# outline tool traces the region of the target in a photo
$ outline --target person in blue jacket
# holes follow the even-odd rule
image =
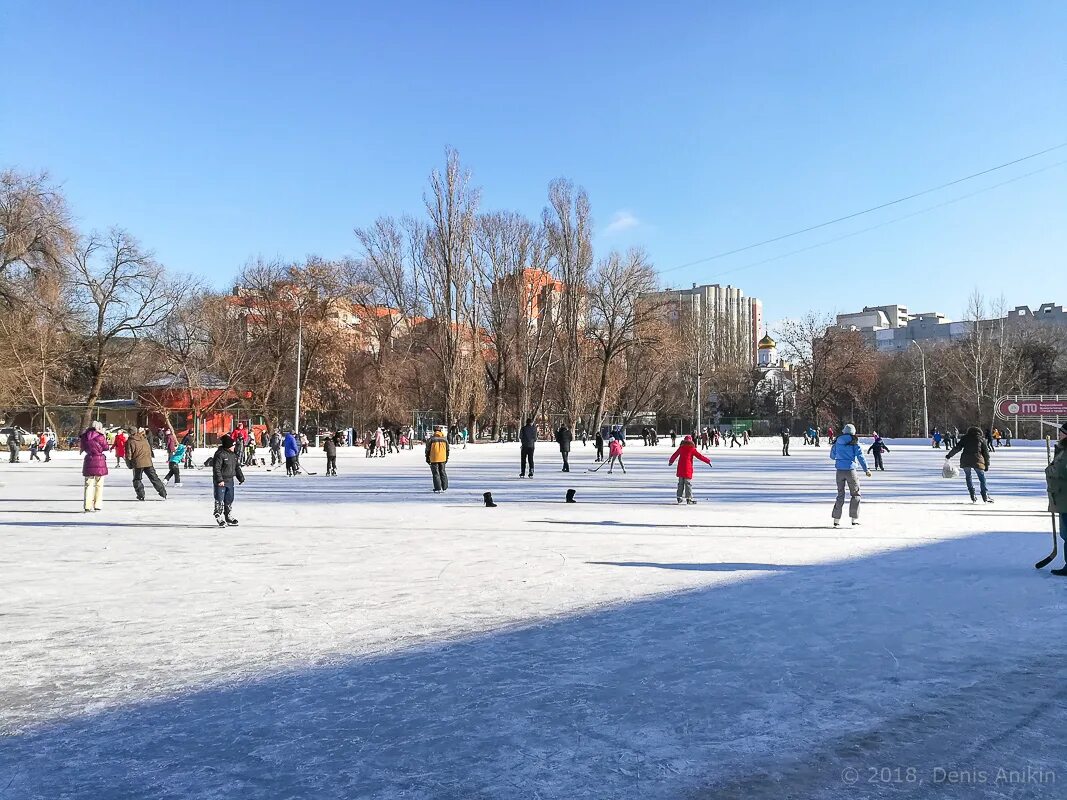
[[[283,444],[286,466],[287,476],[294,476],[299,474],[299,460],[300,446],[296,438],[291,430],[287,429],[284,437]]]
[[[859,525],[860,489],[855,467],[858,462],[868,478],[872,476],[864,458],[862,449],[857,442],[855,425],[847,424],[831,446],[830,456],[835,464],[836,472],[837,496],[832,514],[834,528],[839,527],[843,509],[846,483],[850,493],[849,515],[853,526]]]

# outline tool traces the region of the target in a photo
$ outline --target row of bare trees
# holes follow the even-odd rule
[[[333,424],[405,424],[416,410],[494,437],[532,417],[594,430],[607,418],[625,422],[652,411],[674,421],[694,418],[697,380],[716,406],[702,412],[800,422],[853,420],[903,433],[917,431],[917,352],[886,356],[867,349],[859,333],[840,330],[816,313],[786,324],[779,335],[784,354],[794,364],[796,406],[768,393],[763,375],[752,366],[751,342],[714,315],[663,303],[656,270],[642,249],[594,254],[592,209],[585,191],[566,180],[552,181],[539,217],[481,208],[481,193],[453,150],[442,167],[430,173],[421,215],[380,218],[353,231],[357,255],[346,259],[250,260],[236,275],[234,292],[219,294],[191,277],[172,275],[127,231],[79,232],[60,192],[44,175],[0,173],[0,409],[38,409],[46,425],[55,406],[77,404],[87,425],[101,399],[128,397],[147,384],[176,386],[199,398],[201,414],[220,404],[235,405],[273,426],[291,418],[298,386],[303,410],[325,412]],[[932,424],[989,423],[995,398],[1010,391],[1064,391],[1064,343],[1039,331],[984,320],[1005,318],[976,295],[972,300],[970,335],[926,355]]]

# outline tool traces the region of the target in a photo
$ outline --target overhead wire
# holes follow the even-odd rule
[[[1067,141],[1053,146],[941,184],[855,212],[787,233],[776,236],[741,247],[722,252],[662,270],[662,274],[713,261],[797,236],[871,213],[921,197],[1006,168],[1049,153],[1067,147]],[[1019,177],[1021,178],[1045,170],[1039,170]]]

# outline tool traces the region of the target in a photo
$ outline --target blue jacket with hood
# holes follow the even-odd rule
[[[284,455],[288,458],[299,456],[300,448],[295,437],[291,432],[286,432],[284,439]]]
[[[843,433],[835,440],[830,452],[830,458],[834,460],[836,469],[841,470],[853,470],[857,461],[866,473],[868,469],[861,447],[857,444],[855,436],[851,434]]]

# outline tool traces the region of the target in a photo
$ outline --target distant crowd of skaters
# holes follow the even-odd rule
[[[150,432],[144,428],[119,429],[105,434],[103,425],[97,420],[78,439],[83,459],[84,511],[95,512],[102,510],[104,477],[108,474],[108,452],[114,452],[115,468],[124,465],[132,470],[132,483],[137,500],[145,500],[145,479],[166,500],[168,483],[181,484],[181,469],[193,467],[194,438],[189,433],[179,441],[172,430]],[[309,437],[291,430],[262,432],[258,444],[254,433],[240,424],[232,432],[221,437],[216,451],[203,465],[212,468],[215,499],[215,518],[220,526],[238,524],[232,513],[234,482],[244,483],[243,466],[266,465],[265,457],[257,457],[257,446],[269,449],[272,467],[285,462],[288,475],[301,474],[300,455],[308,453]],[[931,447],[946,450],[946,461],[958,455],[971,501],[993,503],[986,477],[995,448],[1011,446],[1012,430],[972,426],[962,435],[956,427],[931,431]],[[851,524],[859,525],[860,489],[857,471],[871,475],[854,426],[848,423],[838,436],[829,426],[825,432],[836,471],[837,495],[832,514],[834,527],[839,526],[848,489]],[[692,502],[693,461],[712,464],[700,451],[731,442],[731,446],[749,444],[749,432],[705,427],[684,437],[667,463],[677,463],[677,502]],[[447,464],[452,444],[467,445],[467,429],[436,427],[424,443],[425,459],[430,468],[434,493],[448,490]],[[1067,423],[1059,429],[1055,456],[1046,473],[1051,511],[1060,515],[1062,537],[1067,524]],[[624,451],[627,436],[621,425],[597,431],[592,438],[597,462],[611,473],[617,465],[625,474]],[[414,449],[413,428],[389,429],[382,425],[364,437],[368,456]],[[520,430],[520,478],[533,478],[538,428],[528,419]],[[327,475],[336,475],[336,448],[353,444],[352,430],[329,433],[322,439]],[[50,461],[56,435],[47,429],[34,437],[30,459]],[[569,456],[574,437],[563,424],[553,435],[562,456],[562,472],[570,472]],[[883,454],[890,450],[876,431],[866,453],[874,455],[874,470],[884,470]],[[155,472],[153,445],[167,450],[168,471],[162,480]],[[822,431],[813,425],[803,432],[804,444],[821,447]],[[643,428],[640,436],[647,447],[657,445],[660,437],[653,428]],[[12,462],[18,462],[19,442],[13,435],[9,444]],[[789,456],[790,429],[782,428],[783,456]],[[584,429],[577,435],[586,446],[589,436]],[[677,446],[678,433],[669,431],[672,447]],[[487,492],[486,505],[494,505]],[[1055,574],[1067,574],[1066,567]],[[567,500],[573,503],[573,490]]]

